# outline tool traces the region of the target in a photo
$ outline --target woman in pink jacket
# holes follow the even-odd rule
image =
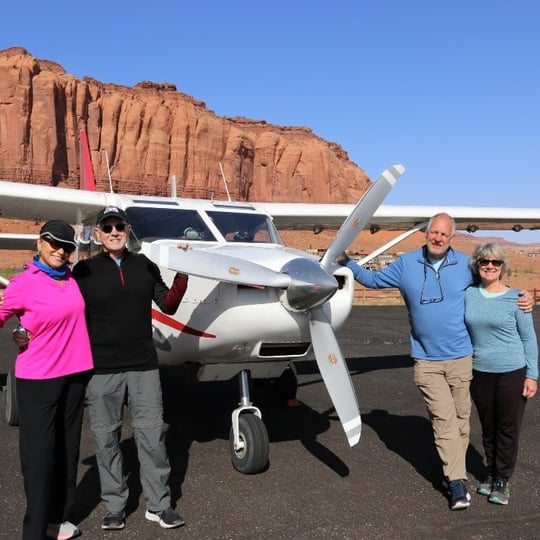
[[[76,248],[73,228],[65,222],[53,219],[42,226],[37,244],[38,253],[25,271],[11,279],[5,291],[0,313],[0,327],[14,315],[28,332],[29,342],[18,354],[15,364],[15,375],[19,417],[19,450],[27,505],[23,525],[23,540],[42,540],[48,536],[65,540],[81,535],[79,529],[68,521],[74,503],[86,382],[93,364],[85,318],[85,304],[68,265],[70,255]]]

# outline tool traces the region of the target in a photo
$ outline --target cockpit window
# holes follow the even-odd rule
[[[228,242],[269,243],[282,243],[278,233],[270,217],[264,214],[259,214],[225,211],[208,211],[207,213],[221,233]]]
[[[268,215],[234,211],[207,211],[200,214],[195,210],[177,208],[135,207],[130,207],[126,209],[133,236],[130,240],[130,249],[139,249],[141,240],[160,239],[177,239],[191,241],[200,241],[215,242],[219,240],[212,231],[212,225],[207,225],[204,220],[208,217],[223,236],[227,242],[260,243],[266,243],[283,244],[272,220]]]
[[[140,241],[147,238],[163,238],[208,241],[216,241],[215,237],[196,211],[192,210],[161,208],[130,207],[126,210],[134,236]]]

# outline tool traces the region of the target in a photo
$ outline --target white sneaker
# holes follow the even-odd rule
[[[68,521],[58,524],[49,524],[47,530],[46,535],[57,540],[69,540],[77,537],[81,535],[81,532],[76,525]]]

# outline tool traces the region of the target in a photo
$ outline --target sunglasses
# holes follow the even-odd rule
[[[114,229],[119,232],[124,232],[127,226],[125,223],[119,223],[117,224],[106,224],[100,227],[100,228],[103,232],[107,234],[111,233],[113,229]]]
[[[487,266],[491,263],[495,268],[498,268],[502,266],[504,261],[495,259],[492,260],[488,259],[483,259],[483,258],[478,261],[479,266],[483,266],[483,267]]]
[[[40,237],[47,242],[51,247],[53,250],[57,250],[62,249],[66,254],[70,254],[74,252],[76,248],[77,247],[71,244],[58,242],[53,239],[52,238],[47,236]]]

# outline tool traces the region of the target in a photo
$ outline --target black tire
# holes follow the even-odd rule
[[[6,382],[5,393],[5,419],[8,424],[12,426],[18,426],[19,421],[18,412],[15,378],[11,370],[7,375]]]
[[[269,443],[268,434],[265,426],[261,419],[254,414],[245,413],[239,416],[239,436],[245,447],[238,451],[234,449],[234,435],[232,427],[230,431],[229,442],[232,463],[235,469],[244,474],[255,474],[263,471],[268,467],[269,457]]]

